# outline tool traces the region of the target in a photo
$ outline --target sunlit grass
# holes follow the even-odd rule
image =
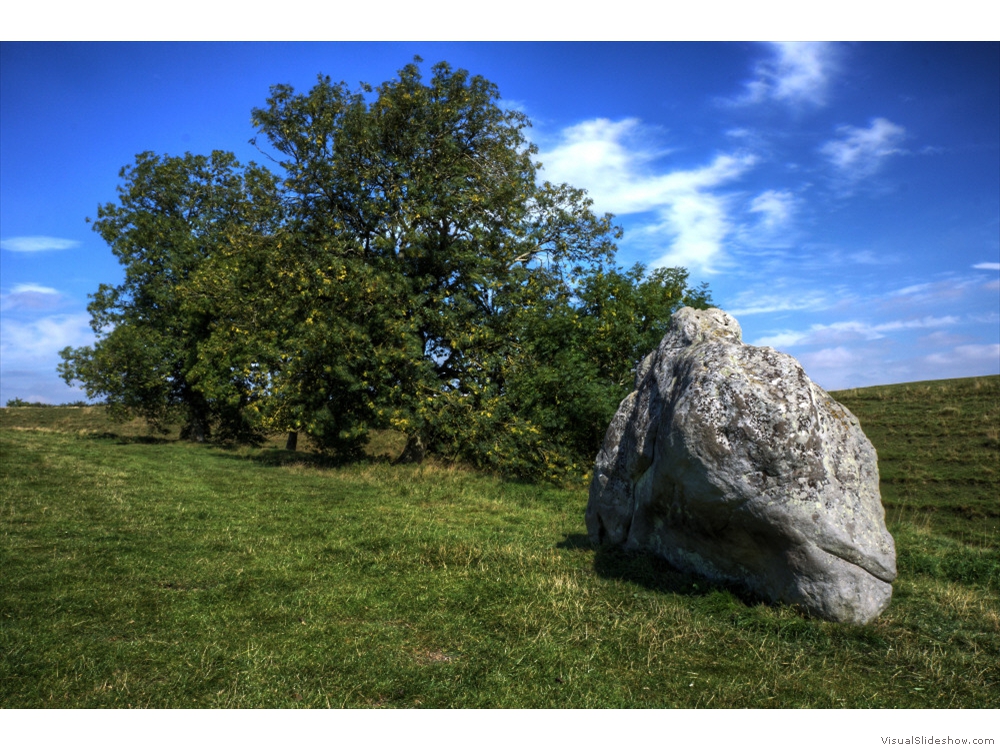
[[[642,707],[995,707],[1000,705],[1000,554],[998,550],[997,408],[1000,378],[973,379],[836,393],[858,416],[879,451],[887,516],[899,550],[899,576],[888,612],[867,627],[839,625],[802,618],[790,608],[746,603],[732,593],[679,574],[656,559],[590,547],[583,525],[586,487],[562,488],[506,482],[445,465],[393,466],[384,459],[340,467],[308,454],[282,451],[283,438],[260,450],[191,444],[147,436],[142,426],[107,423],[101,410],[7,409],[0,411],[2,474],[0,505],[0,707]],[[387,434],[372,452],[391,455],[395,437]]]

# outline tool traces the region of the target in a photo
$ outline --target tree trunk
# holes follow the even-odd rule
[[[189,419],[188,423],[182,428],[180,435],[181,439],[188,440],[200,443],[204,442],[211,436],[211,431],[207,421],[203,417],[197,416]]]
[[[288,431],[287,436],[285,450],[294,452],[297,448],[298,431]]]
[[[421,463],[425,455],[425,449],[419,435],[412,435],[408,437],[407,443],[403,451],[400,455],[394,462],[394,464]]]
[[[204,442],[211,437],[211,429],[210,422],[211,412],[203,396],[192,389],[189,385],[185,385],[183,395],[187,416],[186,423],[181,432],[180,438],[200,443]]]

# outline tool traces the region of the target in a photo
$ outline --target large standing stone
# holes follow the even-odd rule
[[[661,343],[638,367],[635,390],[624,399],[608,430],[596,463],[585,520],[592,542],[654,552],[682,570],[743,588],[769,601],[795,604],[811,615],[835,621],[865,624],[888,607],[896,571],[894,541],[886,529],[880,495],[876,453],[854,415],[811,382],[795,359],[770,348],[743,345],[738,322],[722,310],[679,309]]]

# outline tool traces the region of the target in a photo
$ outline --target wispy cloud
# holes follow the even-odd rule
[[[16,286],[12,290],[12,294],[16,294],[33,293],[49,295],[56,295],[59,293],[56,289],[32,283],[14,285]]]
[[[834,346],[810,352],[806,352],[796,356],[811,380],[827,390],[834,390],[892,381],[900,374],[906,380],[906,366],[880,355],[885,354],[873,347],[856,347]],[[874,362],[878,363],[876,367],[872,367]]]
[[[905,308],[916,308],[932,306],[942,310],[942,305],[953,305],[975,293],[982,284],[982,276],[971,274],[967,276],[953,276],[928,282],[909,285],[900,289],[888,292],[880,304],[883,309],[899,310]]]
[[[900,262],[900,257],[895,254],[881,255],[871,250],[862,250],[847,255],[847,260],[860,265],[876,266],[883,265],[892,265]]]
[[[0,294],[0,310],[21,309],[45,309],[55,307],[61,300],[61,295],[56,289],[32,283],[23,284],[16,284],[9,294]]]
[[[851,183],[870,177],[878,171],[890,155],[905,153],[899,146],[906,137],[906,130],[884,118],[874,118],[867,129],[848,126],[841,126],[837,131],[840,137],[825,143],[820,147],[820,153],[824,155],[836,170],[839,176]]]
[[[1000,271],[1000,263],[984,262],[986,263],[979,263],[974,265],[973,268],[980,270],[985,270]]]
[[[820,350],[809,354],[804,357],[810,370],[840,368],[860,363],[864,356],[859,352],[840,346]]]
[[[801,198],[797,197],[789,190],[781,190],[769,189],[757,195],[744,206],[746,212],[737,233],[737,238],[746,248],[760,250],[766,248],[791,248],[796,242],[800,235],[794,225],[794,218],[801,202]]]
[[[895,297],[919,295],[922,295],[935,286],[934,282],[923,282],[921,283],[907,286],[889,293],[890,296]]]
[[[948,352],[940,352],[928,355],[925,359],[928,363],[942,365],[979,364],[1000,369],[1000,344],[988,344],[982,345],[970,344],[956,347]]]
[[[961,344],[969,340],[968,336],[954,333],[950,331],[937,330],[918,338],[918,341],[922,346],[935,347],[939,348]]]
[[[754,78],[746,83],[744,93],[734,99],[726,100],[728,104],[751,105],[772,101],[795,106],[822,106],[826,104],[829,81],[837,66],[838,48],[827,42],[782,42],[769,44],[770,56],[756,65],[754,71]]]
[[[655,218],[633,231],[629,238],[643,245],[668,248],[653,260],[653,266],[680,265],[711,271],[722,256],[724,240],[732,229],[727,196],[714,192],[719,188],[736,180],[755,164],[757,158],[747,153],[719,154],[706,165],[690,169],[667,171],[657,163],[668,151],[652,149],[639,141],[645,130],[636,118],[617,121],[598,119],[580,123],[562,131],[556,143],[540,154],[545,178],[555,182],[565,182],[587,189],[599,210],[620,214],[654,213]]]
[[[778,349],[807,345],[821,345],[843,341],[858,340],[872,341],[884,338],[888,333],[905,330],[943,327],[959,323],[960,319],[955,316],[944,316],[940,317],[926,316],[920,319],[898,320],[875,324],[855,320],[837,322],[829,324],[814,324],[807,329],[798,331],[790,330],[776,332],[760,338],[753,342],[756,346],[770,346]]]
[[[972,325],[971,316],[928,317],[875,323],[852,321],[812,326],[806,331],[783,331],[752,341],[757,346],[769,346],[785,351],[795,348],[794,354],[811,378],[825,388],[836,389],[888,383],[982,375],[1000,372],[1000,344],[968,343],[970,334],[956,334],[948,328]],[[924,332],[917,340],[917,348],[924,352],[917,355],[913,343],[907,343],[905,332]]]
[[[0,358],[5,368],[16,369],[30,367],[40,361],[58,361],[58,352],[67,346],[82,346],[91,343],[95,338],[90,326],[90,315],[86,313],[81,314],[59,315],[49,316],[29,322],[10,320],[6,318],[0,319]]]
[[[797,311],[816,311],[828,308],[831,304],[826,294],[818,291],[764,295],[754,292],[748,292],[738,295],[731,306],[726,309],[733,315],[740,316]]]
[[[828,390],[861,387],[878,384],[966,377],[1000,373],[1000,344],[967,344],[920,356],[912,356],[910,348],[887,346],[883,343],[875,346],[850,347],[840,346],[826,348],[813,352],[807,352],[797,356],[810,378]]]
[[[754,198],[750,204],[749,211],[760,215],[760,224],[766,231],[773,231],[787,226],[793,213],[795,204],[795,198],[789,191],[767,190]]]
[[[28,253],[71,249],[80,245],[78,241],[47,236],[24,236],[0,240],[0,249],[13,252]]]
[[[722,197],[699,191],[692,191],[676,196],[658,212],[664,221],[649,225],[640,230],[639,238],[651,245],[663,244],[664,239],[669,243],[668,249],[657,256],[650,264],[654,267],[683,266],[712,273],[722,253],[724,240],[731,228],[727,216],[726,200]]]

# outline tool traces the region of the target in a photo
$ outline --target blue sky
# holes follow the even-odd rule
[[[15,397],[56,403],[82,397],[56,376],[59,349],[92,342],[86,304],[100,283],[118,283],[123,273],[109,250],[85,222],[101,203],[114,200],[119,171],[141,151],[175,154],[231,150],[242,160],[265,160],[251,145],[250,109],[264,104],[270,84],[285,83],[307,90],[320,72],[350,84],[383,82],[418,54],[430,65],[442,59],[496,82],[506,103],[529,115],[545,178],[588,189],[598,210],[614,212],[625,231],[618,262],[686,266],[695,282],[708,281],[717,304],[738,317],[748,343],[775,347],[798,358],[814,380],[827,389],[999,373],[1000,369],[1000,43],[709,44],[695,43],[2,43],[0,55],[0,404]]]

